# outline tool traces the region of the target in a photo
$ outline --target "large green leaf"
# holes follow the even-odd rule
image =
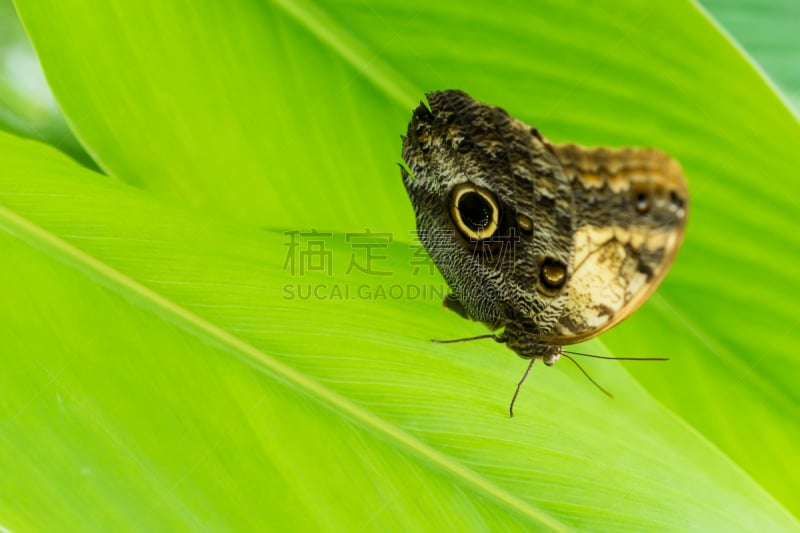
[[[798,211],[796,168],[800,165],[800,126],[762,78],[704,15],[688,2],[622,2],[592,6],[582,2],[472,3],[468,9],[455,2],[312,3],[303,1],[172,4],[114,1],[84,9],[81,1],[17,1],[56,95],[77,132],[112,174],[181,202],[252,223],[287,229],[328,229],[392,231],[401,240],[412,224],[411,212],[392,162],[398,160],[399,140],[412,106],[425,90],[456,87],[504,107],[557,141],[570,140],[591,144],[652,144],[680,158],[689,178],[694,202],[685,247],[662,291],[631,320],[603,337],[615,353],[671,355],[671,364],[631,367],[649,392],[714,444],[793,512],[800,511],[800,479],[785,474],[800,439],[798,307],[787,295],[798,293],[798,235],[793,227]],[[451,349],[423,347],[434,366],[414,371],[445,383],[447,394],[462,394],[472,364],[487,365],[513,382],[511,357],[501,348],[462,345]],[[429,301],[413,303],[414,338],[479,334],[481,327],[458,321]],[[314,332],[351,305],[347,302],[283,302],[275,295],[262,304],[286,312],[307,311],[312,325],[294,331]],[[378,358],[393,361],[404,340],[394,337],[399,322],[391,313],[364,311],[357,325],[380,331],[389,344]],[[561,401],[585,401],[583,409],[601,409],[592,391],[561,381],[563,372],[550,372],[535,386],[562,386]],[[542,403],[534,427],[517,442],[534,443],[565,423],[563,414]],[[585,474],[568,450],[558,465],[572,481],[559,490],[614,494],[575,480]],[[613,365],[591,365],[621,395],[631,384],[615,384]],[[351,341],[351,357],[372,361],[374,347]],[[617,445],[627,445],[638,428],[615,432]],[[314,337],[301,347],[286,345],[284,354],[299,354],[319,339]],[[445,356],[468,366],[440,368],[434,362]],[[441,404],[430,399],[410,406],[411,413]],[[469,392],[475,395],[498,394],[495,384]],[[690,494],[704,501],[710,493],[698,486]],[[276,244],[267,256],[273,261],[286,250]],[[503,354],[496,367],[487,361],[489,351]]]
[[[791,516],[717,449],[658,404],[619,365],[596,366],[597,377],[620,394],[616,402],[605,400],[573,369],[537,374],[523,394],[514,420],[503,415],[511,387],[521,368],[500,346],[430,346],[426,333],[460,334],[471,328],[422,299],[390,301],[366,298],[331,302],[289,300],[286,284],[334,283],[353,288],[388,281],[341,271],[353,250],[334,237],[329,243],[336,269],[332,278],[321,274],[296,277],[284,265],[285,236],[224,225],[162,205],[134,190],[85,171],[50,149],[1,135],[0,154],[10,170],[0,175],[0,280],[4,294],[0,308],[0,332],[4,335],[0,436],[0,526],[12,530],[152,528],[319,529],[559,529],[575,526],[592,530],[787,529],[797,526]],[[421,285],[408,268],[409,246],[394,244],[386,250],[391,285]],[[440,284],[438,277],[424,278],[425,284]]]

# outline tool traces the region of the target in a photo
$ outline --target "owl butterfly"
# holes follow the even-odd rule
[[[500,333],[453,341],[493,338],[530,361],[525,377],[536,358],[551,366],[564,354],[563,346],[584,341],[605,331],[629,316],[656,288],[668,271],[682,240],[688,208],[688,190],[679,164],[661,151],[647,148],[592,148],[550,142],[534,128],[510,116],[505,110],[479,102],[460,91],[451,90],[427,94],[429,107],[422,103],[414,112],[403,141],[402,179],[415,209],[419,238],[453,292],[445,300],[445,306]]]

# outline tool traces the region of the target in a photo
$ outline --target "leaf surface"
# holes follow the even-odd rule
[[[59,527],[106,529],[234,528],[401,529],[416,528],[562,529],[577,527],[595,530],[717,528],[788,529],[796,524],[784,509],[716,448],[655,401],[618,365],[596,366],[597,378],[619,393],[617,402],[604,399],[573,369],[537,373],[525,389],[514,420],[504,416],[509,394],[523,364],[499,345],[434,346],[427,341],[428,334],[464,334],[472,327],[421,298],[389,301],[374,297],[378,283],[367,274],[308,275],[300,279],[283,268],[284,235],[208,221],[87,171],[47,147],[1,135],[0,154],[13,170],[0,178],[0,244],[2,248],[0,330],[4,338],[0,446],[2,526],[13,531]],[[373,287],[371,295],[339,302],[288,298],[286,285],[320,282]],[[392,284],[423,286],[406,268],[411,254],[406,244],[388,247],[385,267],[396,271]],[[336,264],[345,264],[351,249],[336,235],[328,242]]]

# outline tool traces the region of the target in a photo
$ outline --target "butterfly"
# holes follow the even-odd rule
[[[574,144],[555,144],[544,137],[537,129],[509,115],[505,110],[475,100],[460,90],[433,92],[414,112],[403,140],[401,176],[415,212],[418,236],[452,291],[443,304],[464,317],[485,323],[495,333],[457,341],[491,337],[530,362],[525,377],[536,358],[551,366],[565,353],[563,347],[593,338],[625,319],[650,296],[666,275],[683,239],[689,204],[688,188],[680,164],[660,150],[649,148],[588,148]]]

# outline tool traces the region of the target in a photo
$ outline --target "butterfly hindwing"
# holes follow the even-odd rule
[[[562,164],[564,175],[573,185],[575,211],[574,256],[566,288],[562,316],[545,339],[558,344],[570,344],[593,337],[625,319],[654,291],[666,274],[682,241],[688,205],[688,193],[686,183],[679,165],[664,153],[654,149],[589,149],[571,145],[550,145]]]

